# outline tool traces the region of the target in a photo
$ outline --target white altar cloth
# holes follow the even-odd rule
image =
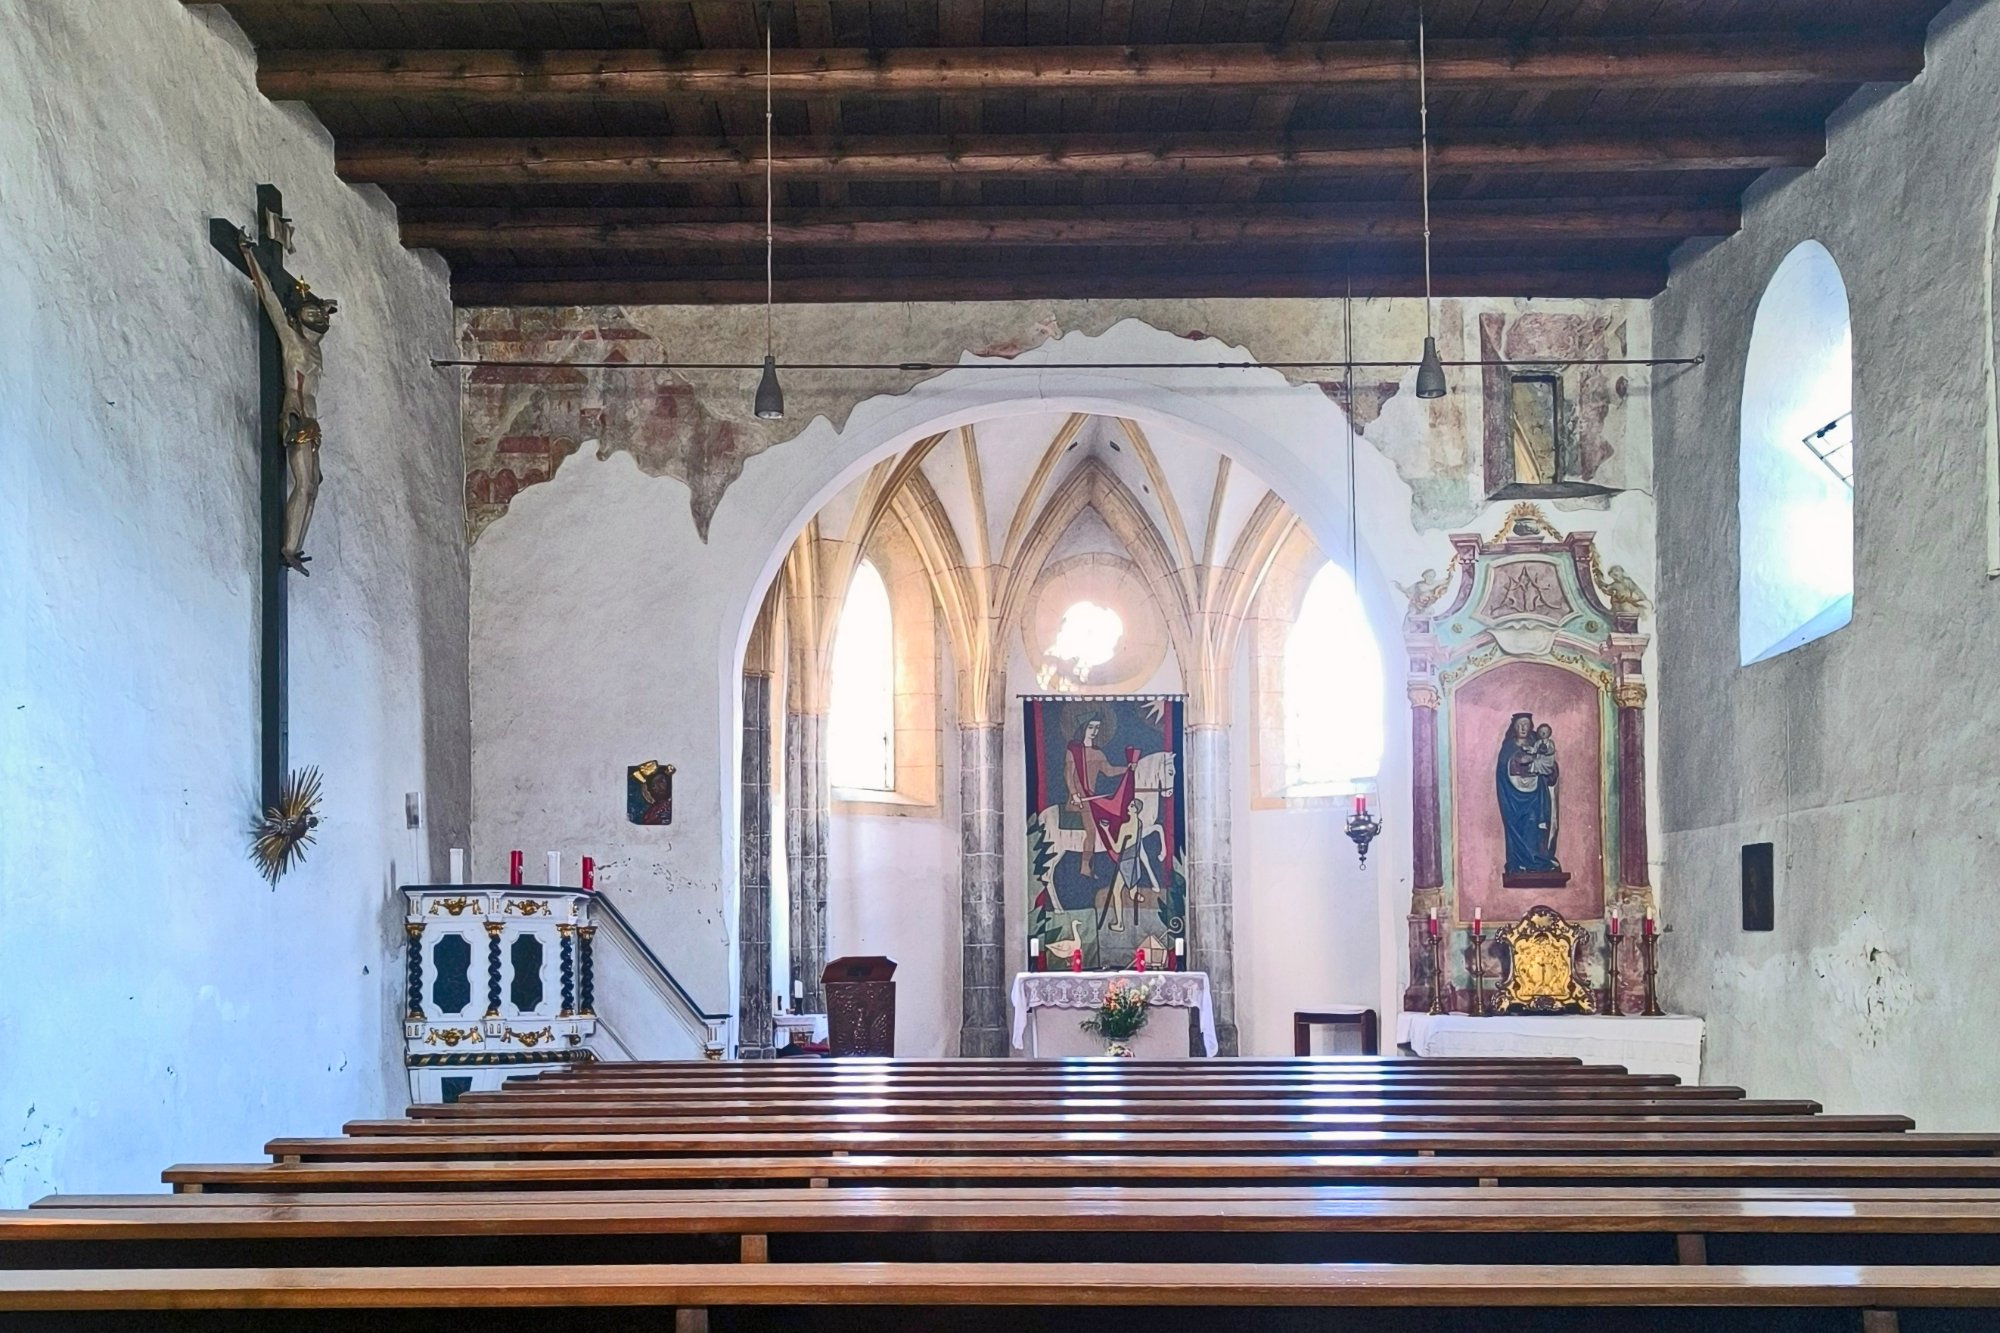
[[[1082,1031],[1079,1025],[1088,1011],[1096,1009],[1112,981],[1119,979],[1154,987],[1148,1004],[1155,1009],[1192,1010],[1197,1014],[1205,1050],[1212,1057],[1218,1050],[1209,978],[1205,972],[1017,972],[1012,984],[1013,1045],[1033,1056],[1103,1055],[1105,1042]],[[1179,1012],[1154,1014],[1131,1044],[1139,1057],[1185,1058],[1185,1016]],[[1044,1023],[1037,1016],[1042,1010],[1069,1011]]]
[[[1406,1011],[1398,1015],[1397,1040],[1422,1057],[1529,1057],[1574,1056],[1588,1063],[1622,1065],[1632,1073],[1676,1075],[1686,1084],[1698,1083],[1704,1036],[1703,1020],[1694,1016],[1626,1017],[1579,1015],[1473,1017],[1462,1014],[1431,1015]]]

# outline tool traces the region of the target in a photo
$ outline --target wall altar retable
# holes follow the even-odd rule
[[[1501,947],[1490,929],[1475,950],[1468,926],[1478,916],[1491,926],[1517,920],[1536,906],[1547,906],[1579,928],[1575,974],[1596,995],[1603,986],[1604,921],[1614,905],[1634,923],[1653,901],[1648,869],[1642,661],[1649,639],[1640,629],[1647,598],[1619,566],[1602,567],[1592,532],[1561,533],[1537,505],[1517,504],[1494,534],[1455,533],[1452,562],[1442,577],[1430,570],[1411,590],[1405,625],[1413,763],[1413,890],[1409,928],[1410,968],[1405,1010],[1428,1008],[1431,965],[1425,933],[1432,910],[1444,924],[1443,1000],[1445,1009],[1470,1009],[1475,966],[1489,1002],[1504,971]],[[1620,955],[1621,1010],[1638,1009],[1641,971],[1635,952]]]
[[[1104,1056],[1105,1041],[1081,1030],[1080,1023],[1101,1004],[1109,986],[1116,980],[1153,987],[1148,1006],[1156,1011],[1130,1044],[1139,1058],[1183,1059],[1188,1056],[1187,1011],[1196,1013],[1206,1053],[1212,1057],[1218,1049],[1209,978],[1206,972],[1093,972],[1017,973],[1012,983],[1013,1045],[1033,1057]]]

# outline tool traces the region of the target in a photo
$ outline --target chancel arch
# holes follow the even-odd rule
[[[1039,401],[999,405],[993,416],[951,424],[934,420],[910,441],[861,466],[813,515],[804,532],[830,571],[828,531],[860,532],[860,560],[888,539],[921,566],[937,634],[943,790],[937,810],[881,810],[829,792],[825,872],[827,953],[887,953],[899,960],[902,983],[929,998],[906,1009],[913,1051],[1004,1054],[1005,979],[1026,964],[1027,882],[1019,695],[1092,691],[1092,683],[1048,674],[1048,648],[1077,608],[1117,626],[1100,689],[1187,697],[1186,774],[1205,794],[1189,801],[1187,950],[1217,984],[1220,1027],[1233,1048],[1241,1021],[1262,1022],[1268,1044],[1287,1039],[1290,1010],[1325,996],[1327,959],[1293,912],[1237,905],[1235,866],[1262,851],[1277,880],[1285,830],[1247,828],[1252,787],[1231,776],[1243,741],[1232,741],[1247,706],[1235,698],[1249,608],[1287,535],[1307,529],[1258,463],[1221,448],[1198,427],[1127,400],[1104,412]],[[1300,993],[1260,986],[1261,1014],[1236,1015],[1237,923],[1247,912],[1260,930],[1292,934],[1302,947],[1270,968]],[[1382,981],[1373,906],[1343,923],[1352,936],[1333,950],[1352,994],[1372,1000]],[[1322,846],[1350,856],[1329,803],[1309,815],[1327,825]],[[791,800],[790,817],[811,828],[812,814]],[[1380,716],[1381,698],[1353,702]],[[1323,395],[1312,408],[1338,415]]]

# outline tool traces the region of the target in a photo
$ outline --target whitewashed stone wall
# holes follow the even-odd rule
[[[1990,478],[1985,292],[2000,140],[2000,5],[1963,3],[1933,23],[1924,74],[1906,89],[1859,96],[1834,122],[1822,165],[1763,190],[1738,236],[1679,266],[1654,315],[1662,346],[1707,353],[1705,368],[1662,380],[1656,396],[1660,540],[1660,691],[1668,861],[1673,873],[1662,974],[1671,1004],[1709,1017],[1709,1075],[1765,1095],[1813,1095],[1834,1111],[1908,1111],[1928,1128],[1991,1128],[2000,1056],[1991,1028],[2000,1000],[2000,913],[1993,904],[2000,877],[2000,759],[1993,723],[2000,676],[2000,590],[1988,576],[1985,499]],[[1829,249],[1847,282],[1854,346],[1856,584],[1852,624],[1795,651],[1746,667],[1738,666],[1737,414],[1757,300],[1785,254],[1810,237]],[[1742,933],[1738,899],[1740,846],[1776,843],[1776,931]]]
[[[395,885],[467,833],[466,567],[457,394],[423,359],[451,345],[452,320],[441,266],[400,250],[390,207],[333,177],[330,143],[314,123],[256,93],[253,54],[221,12],[163,0],[0,0],[0,1206],[16,1206],[50,1191],[157,1190],[159,1169],[178,1160],[253,1160],[272,1134],[333,1132],[345,1118],[392,1113],[402,1106]],[[244,857],[257,789],[257,319],[249,284],[209,248],[210,215],[249,221],[258,182],[280,186],[300,228],[297,270],[342,306],[327,344],[325,485],[311,539],[313,576],[292,585],[291,757],[326,773],[325,822],[306,864],[272,892]],[[430,844],[404,830],[403,793],[425,793]]]

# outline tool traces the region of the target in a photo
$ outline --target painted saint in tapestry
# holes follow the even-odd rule
[[[1027,776],[1029,788],[1030,937],[1044,945],[1045,966],[1063,966],[1080,954],[1086,968],[1124,968],[1140,953],[1157,966],[1184,932],[1185,868],[1182,859],[1180,771],[1181,702],[1171,699],[1100,699],[1070,697],[1026,701]]]
[[[1569,883],[1557,855],[1560,821],[1557,791],[1561,773],[1551,726],[1536,725],[1532,712],[1517,712],[1512,716],[1496,762],[1495,786],[1505,845],[1503,884],[1509,887],[1550,887]]]

